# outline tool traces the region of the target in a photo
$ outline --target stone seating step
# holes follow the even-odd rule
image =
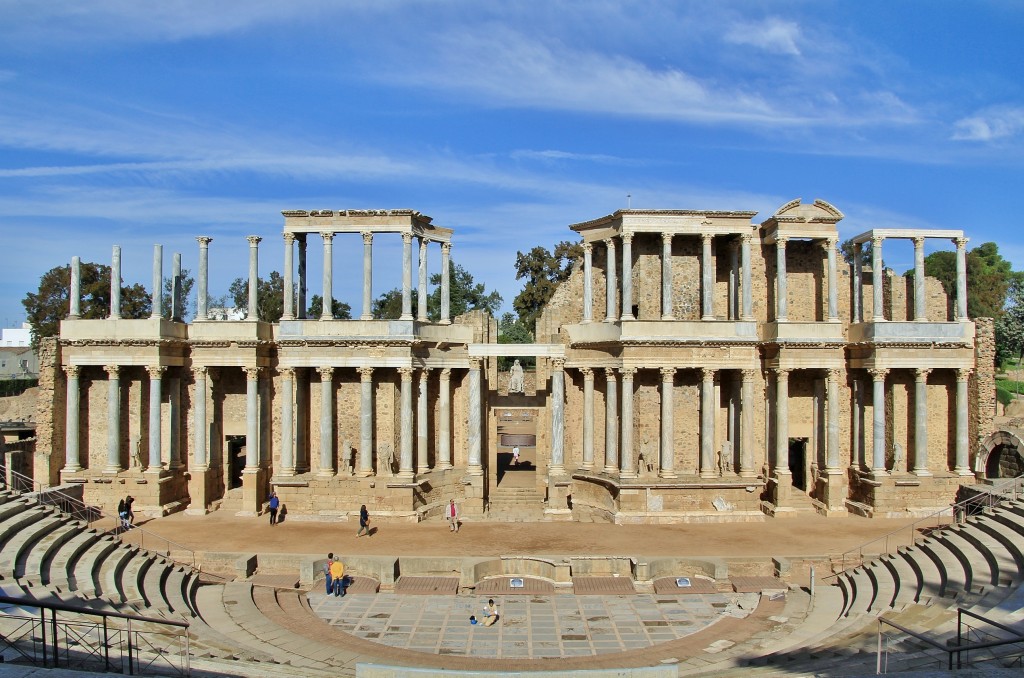
[[[765,650],[753,663],[762,665],[766,665],[788,652],[797,650],[834,625],[841,616],[844,605],[843,595],[837,586],[818,587],[812,604],[808,595],[804,594],[807,606],[804,611],[803,618],[789,633],[781,634],[770,640]],[[789,609],[789,599],[795,593],[791,591],[787,598],[787,609]]]
[[[91,529],[77,533],[70,539],[59,546],[55,553],[41,564],[40,578],[42,584],[67,589],[69,577],[73,572],[73,563],[79,559],[82,553],[95,543],[107,537],[95,529]]]
[[[31,526],[49,513],[37,506],[25,504],[18,510],[13,512],[0,523],[0,553],[3,553],[7,543],[14,539],[27,527]]]
[[[100,595],[120,603],[126,602],[129,598],[125,595],[123,582],[126,568],[137,555],[139,550],[135,546],[123,544],[111,557],[106,559],[100,570]]]
[[[897,589],[897,583],[893,578],[892,572],[881,562],[877,560],[868,565],[867,574],[872,580],[875,593],[871,602],[865,611],[878,614],[891,608]]]
[[[57,552],[66,544],[87,528],[83,522],[68,520],[62,528],[54,530],[35,543],[30,550],[18,559],[15,568],[15,576],[27,579],[32,582],[38,584],[43,583],[44,568],[48,568]]]
[[[964,538],[962,530],[956,529],[945,530],[936,540],[941,543],[958,557],[968,578],[967,588],[972,590],[984,586],[990,586],[998,584],[998,565],[993,554],[981,549],[974,543]]]
[[[91,544],[88,548],[81,552],[78,558],[73,562],[68,563],[69,576],[67,580],[68,590],[82,594],[88,597],[95,597],[96,584],[94,574],[99,565],[106,557],[120,546],[120,542],[109,536],[105,537]]]
[[[989,515],[992,519],[1015,532],[1014,539],[1018,541],[1024,536],[1024,516],[1016,512],[1002,509],[997,507],[990,510]]]
[[[914,602],[924,603],[941,597],[943,583],[944,579],[935,563],[917,547],[899,547],[898,552],[910,565],[917,577],[917,594]]]
[[[993,577],[990,583],[994,585],[1009,585],[1020,578],[1020,570],[1010,550],[1006,548],[1004,544],[989,535],[974,522],[969,525],[954,531],[962,539],[970,543],[989,560],[989,564]]]
[[[211,651],[224,652],[226,657],[235,657],[242,660],[259,662],[273,666],[277,664],[270,647],[262,640],[254,637],[235,623],[227,610],[236,604],[234,600],[226,597],[223,585],[212,584],[200,586],[196,593],[197,607],[204,625],[196,632],[200,642]]]
[[[332,642],[338,631],[331,628],[312,611],[304,593],[292,590],[253,589],[252,594],[254,603],[262,616],[267,629],[272,629],[275,646],[293,656],[299,656],[313,663],[328,663],[342,670],[347,668],[354,669],[357,661],[364,660],[361,655],[339,646]]]
[[[898,609],[915,602],[918,594],[918,586],[917,575],[905,558],[898,554],[887,554],[880,558],[880,563],[890,571],[897,588],[889,606],[893,608]]]
[[[39,516],[36,520],[22,529],[8,540],[0,551],[0,574],[6,577],[16,578],[20,576],[18,569],[18,561],[24,562],[35,544],[53,532],[66,526],[68,520],[60,515],[44,514]]]
[[[34,505],[31,501],[19,495],[0,505],[0,530],[3,526],[3,523],[11,517],[18,515],[24,512]]]
[[[852,598],[843,616],[860,615],[867,614],[876,593],[874,579],[868,575],[866,568],[862,566],[848,573],[847,578],[851,585],[852,591]]]
[[[978,516],[972,522],[972,526],[978,533],[998,542],[1002,545],[1011,556],[1016,565],[1013,571],[1019,574],[1024,572],[1024,545],[1015,540],[1010,532],[1004,529],[1002,525],[988,516]]]
[[[945,544],[933,537],[929,537],[918,542],[918,547],[922,553],[933,561],[940,575],[942,597],[954,597],[961,592],[968,591],[968,577],[961,561],[949,549]]]

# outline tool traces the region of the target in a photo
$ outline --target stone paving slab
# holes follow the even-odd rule
[[[718,592],[716,581],[694,577],[688,577],[690,585],[687,587],[681,587],[677,585],[677,577],[665,577],[654,580],[653,585],[655,593],[660,594],[682,595],[701,594],[708,594]]]
[[[627,577],[599,576],[583,576],[579,577],[572,577],[573,590],[576,595],[622,595],[635,594],[636,590],[631,579]]]

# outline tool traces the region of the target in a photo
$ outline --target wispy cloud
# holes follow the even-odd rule
[[[736,23],[725,32],[725,40],[731,44],[749,45],[771,53],[794,56],[800,56],[801,52],[798,45],[801,38],[800,26],[795,22],[782,19],[778,17],[769,17],[761,21],[753,23],[747,22]]]
[[[972,115],[956,121],[954,125],[954,131],[951,138],[960,141],[966,141],[987,142],[1014,137],[1024,133],[1024,107],[1006,106],[994,106],[979,111]]]

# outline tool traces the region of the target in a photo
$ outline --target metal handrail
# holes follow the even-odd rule
[[[891,552],[889,545],[890,540],[896,536],[909,531],[910,535],[909,545],[916,545],[918,541],[916,534],[919,525],[936,520],[936,528],[945,526],[945,524],[939,524],[936,519],[948,516],[953,520],[959,522],[959,517],[967,515],[968,509],[978,507],[991,508],[1007,500],[1012,500],[1018,497],[1020,485],[1024,480],[1023,474],[987,489],[984,493],[961,501],[919,519],[909,524],[866,542],[841,554],[841,567],[839,571],[822,577],[825,580],[837,577],[847,571],[847,560],[849,556],[853,563],[850,567],[856,567],[863,563],[865,547],[884,541],[885,546],[878,555]],[[1006,496],[1008,488],[1012,489],[1010,496]],[[857,559],[852,558],[852,554],[857,554]]]
[[[1024,635],[1020,635],[1017,631],[962,608],[958,608],[958,636],[956,644],[942,643],[924,634],[912,630],[901,624],[883,617],[878,617],[878,623],[876,655],[876,674],[882,674],[882,648],[883,626],[888,625],[938,650],[947,654],[947,659],[948,670],[953,670],[953,655],[957,656],[957,668],[961,667],[961,657],[964,652],[1020,643],[1024,643]],[[972,642],[962,643],[959,615],[966,614],[1009,632],[1019,634],[1013,637],[990,641]]]
[[[203,571],[196,552],[189,547],[137,526],[126,529],[121,526],[120,520],[104,514],[100,507],[88,505],[84,501],[11,469],[0,463],[0,477],[3,483],[10,485],[7,481],[8,476],[15,478],[19,483],[34,488],[27,494],[23,491],[12,487],[11,489],[25,496],[35,495],[35,500],[41,505],[55,506],[59,510],[74,519],[84,521],[90,527],[94,523],[104,519],[111,519],[115,521],[115,527],[107,532],[125,543],[124,534],[139,534],[138,546],[157,553],[181,565],[189,567],[203,575],[230,582],[230,577]],[[171,555],[171,546],[186,553],[191,557],[191,564]],[[161,551],[144,545],[147,536],[152,540],[165,543],[167,547]],[[50,496],[59,497],[61,503],[45,501]]]

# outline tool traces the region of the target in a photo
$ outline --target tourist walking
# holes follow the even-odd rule
[[[459,511],[454,499],[450,499],[450,503],[445,510],[445,515],[446,519],[450,524],[450,531],[457,533],[459,530]]]
[[[327,595],[331,594],[333,590],[333,582],[331,572],[331,566],[333,563],[334,557],[333,553],[327,553],[327,559],[323,567],[323,570],[325,575],[326,591]]]
[[[134,497],[128,495],[125,500],[126,529],[131,529],[134,525],[135,516],[133,510]]]
[[[280,502],[276,492],[272,492],[269,498],[269,517],[270,525],[273,526],[277,524],[278,520],[278,513]]]
[[[120,523],[121,529],[127,529],[130,527],[128,521],[128,516],[127,511],[125,507],[125,501],[122,497],[119,501],[117,509],[118,516]]]
[[[339,557],[335,557],[330,566],[330,575],[332,579],[334,588],[334,593],[335,597],[342,597],[345,595],[344,576],[344,566]]]
[[[519,465],[520,451],[518,445],[513,447],[512,457],[513,465],[517,466]]]
[[[367,537],[370,536],[369,527],[370,518],[365,504],[360,507],[359,522],[359,529],[357,532],[357,538],[365,533]]]

